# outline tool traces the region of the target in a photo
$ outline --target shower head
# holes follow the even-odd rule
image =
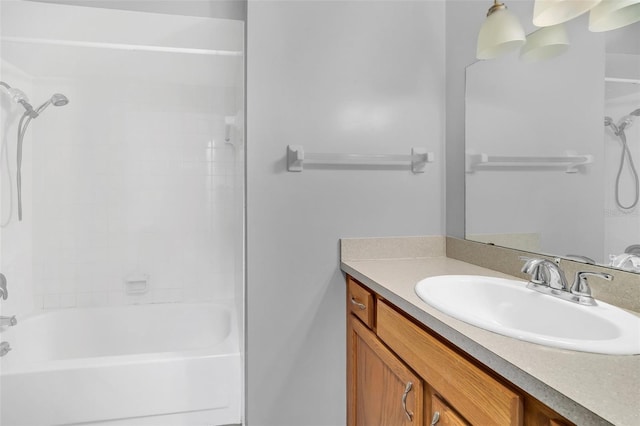
[[[67,105],[69,101],[67,97],[62,94],[56,93],[51,96],[50,99],[41,105],[35,110],[36,116],[42,113],[48,106],[52,104],[55,106],[62,106]]]
[[[612,117],[606,116],[604,118],[604,126],[611,126],[613,123]]]
[[[62,106],[66,105],[69,101],[67,97],[66,96],[62,94],[56,93],[51,96],[51,103],[55,106]]]

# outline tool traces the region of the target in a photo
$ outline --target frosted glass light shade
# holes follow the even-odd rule
[[[506,8],[502,8],[495,11],[487,17],[480,30],[478,38],[476,55],[478,59],[493,59],[503,54],[516,49],[523,45],[526,39],[524,30],[521,25],[516,16],[509,12]]]
[[[591,10],[589,18],[589,30],[596,32],[608,31],[626,26],[634,23],[640,21],[640,0],[603,0]]]
[[[588,11],[598,4],[602,0],[536,0],[534,5],[533,20],[533,24],[539,27],[544,27],[563,23],[572,19]]]
[[[567,51],[569,47],[569,43],[567,33],[563,24],[559,24],[554,26],[544,27],[539,29],[529,35],[520,51],[520,59],[525,62],[534,62],[552,58],[561,54]]]

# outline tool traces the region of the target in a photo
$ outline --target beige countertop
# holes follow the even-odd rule
[[[490,332],[457,320],[431,307],[418,298],[414,290],[415,283],[424,278],[439,275],[483,275],[510,278],[515,277],[440,255],[438,248],[424,257],[380,259],[357,259],[345,255],[344,243],[341,269],[355,278],[425,325],[441,335],[464,351],[514,384],[578,425],[614,424],[620,426],[640,426],[640,356],[621,356],[601,355],[556,349],[522,341]]]

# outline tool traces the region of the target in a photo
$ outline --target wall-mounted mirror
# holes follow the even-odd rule
[[[640,23],[605,33],[588,32],[586,16],[566,23],[571,46],[563,55],[542,62],[526,63],[519,60],[517,53],[493,60],[477,62],[469,66],[466,73],[466,239],[545,254],[581,256],[596,263],[640,273],[640,256],[627,256],[640,248],[640,202],[636,202],[637,174],[640,170],[640,115],[640,85]]]

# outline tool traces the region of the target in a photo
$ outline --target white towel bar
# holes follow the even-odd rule
[[[423,173],[425,168],[426,163],[431,163],[434,159],[434,153],[426,151],[426,148],[411,148],[411,154],[402,155],[400,154],[362,154],[340,153],[305,153],[304,148],[300,145],[287,145],[287,170],[291,172],[302,172],[304,163],[319,164],[359,164],[406,163],[410,164],[412,172],[417,173]]]
[[[580,155],[569,152],[564,156],[501,156],[489,155],[485,153],[480,153],[466,152],[466,173],[472,173],[479,170],[518,169],[541,169],[545,170],[550,169],[562,169],[567,173],[577,173],[581,167],[594,162],[594,155]]]

